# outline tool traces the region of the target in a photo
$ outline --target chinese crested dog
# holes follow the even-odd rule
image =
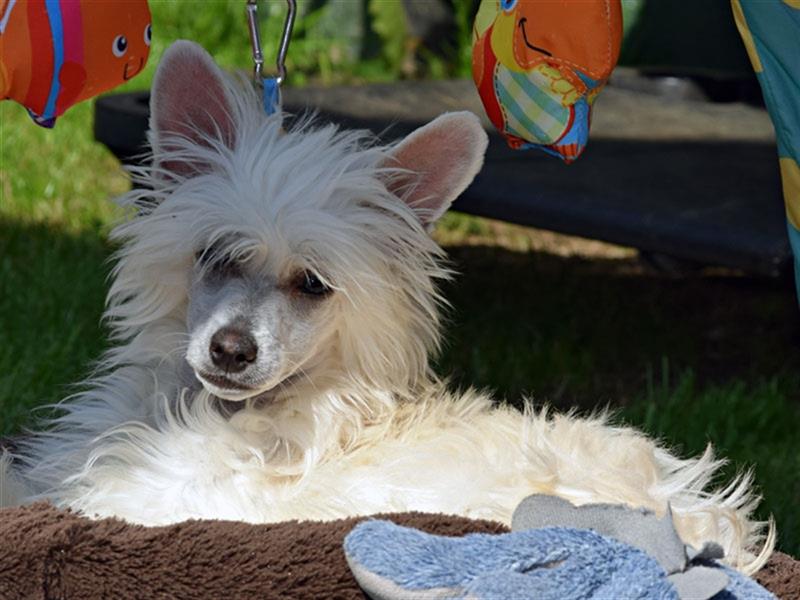
[[[205,51],[190,42],[176,42],[166,53],[155,77],[151,100],[152,164],[134,173],[140,185],[121,199],[138,213],[112,233],[120,244],[106,311],[114,344],[82,391],[60,405],[61,413],[45,431],[27,437],[16,451],[0,460],[0,494],[5,505],[43,498],[93,517],[115,516],[142,524],[166,524],[190,518],[234,519],[257,523],[294,519],[330,519],[388,511],[440,512],[509,522],[514,507],[532,492],[558,495],[575,503],[620,503],[672,514],[682,539],[697,547],[710,540],[723,545],[729,563],[750,572],[765,562],[775,537],[750,516],[757,500],[745,475],[722,489],[707,489],[720,464],[709,450],[700,458],[682,459],[632,428],[612,426],[601,416],[587,418],[494,405],[489,396],[473,391],[453,393],[430,371],[429,356],[439,346],[441,303],[437,283],[451,275],[428,231],[481,168],[488,137],[471,113],[447,113],[393,145],[381,146],[368,135],[304,121],[285,132],[280,115],[267,116],[252,91],[225,76]]]

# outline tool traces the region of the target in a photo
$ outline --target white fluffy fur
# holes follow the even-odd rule
[[[763,541],[764,524],[750,520],[756,501],[747,475],[720,490],[707,489],[719,466],[710,449],[700,458],[683,460],[631,428],[611,426],[605,416],[586,418],[494,406],[489,396],[472,391],[454,395],[432,376],[427,359],[439,344],[439,304],[436,282],[449,276],[442,255],[413,211],[391,191],[396,171],[390,168],[393,149],[376,145],[365,135],[305,123],[284,134],[279,116],[266,117],[250,93],[227,81],[235,143],[231,148],[207,135],[202,144],[185,139],[166,150],[155,140],[157,164],[182,159],[211,167],[197,176],[179,176],[153,168],[138,174],[154,190],[134,190],[122,198],[123,204],[148,208],[112,233],[121,243],[106,313],[116,342],[82,392],[61,404],[63,411],[49,432],[31,436],[20,451],[12,473],[6,457],[0,460],[0,501],[7,505],[43,497],[91,516],[117,516],[143,524],[166,524],[189,518],[219,518],[263,522],[291,519],[328,519],[385,511],[435,511],[510,522],[511,510],[529,493],[554,493],[576,503],[611,502],[647,507],[662,514],[670,503],[680,533],[687,543],[720,542],[733,565],[750,572],[765,562],[775,541],[771,532],[757,557],[755,547]],[[184,390],[187,303],[193,255],[198,246],[234,234],[238,241],[232,250],[278,270],[298,266],[319,269],[336,289],[308,375],[266,402],[247,401],[240,411],[223,417],[209,392]]]

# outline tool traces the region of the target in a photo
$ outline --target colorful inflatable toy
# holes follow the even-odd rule
[[[45,127],[52,127],[57,117],[74,104],[120,85],[143,70],[149,55],[151,36],[151,18],[147,0],[118,0],[111,2],[96,0],[0,0],[0,99],[11,99],[26,107],[36,123]]]
[[[488,116],[514,149],[538,148],[560,157],[569,164],[580,155],[587,143],[593,102],[605,84],[618,60],[622,37],[622,18],[620,0],[482,0],[473,29],[473,77]]]

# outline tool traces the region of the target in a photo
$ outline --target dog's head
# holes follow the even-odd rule
[[[305,383],[319,388],[343,379],[392,392],[408,388],[427,375],[428,353],[438,345],[438,297],[435,280],[448,276],[439,250],[427,230],[469,184],[482,165],[487,138],[476,117],[469,113],[447,113],[391,147],[377,146],[367,134],[303,123],[283,132],[280,115],[266,117],[253,91],[230,81],[198,45],[179,41],[165,53],[155,78],[152,93],[150,138],[155,160],[144,176],[152,190],[131,192],[127,199],[150,207],[118,230],[118,237],[126,240],[111,294],[111,315],[121,336],[136,334],[156,322],[181,320],[188,342],[174,335],[166,352],[180,351],[202,385],[214,395],[231,401],[267,395]]]

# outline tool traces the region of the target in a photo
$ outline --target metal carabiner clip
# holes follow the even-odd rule
[[[247,0],[247,14],[254,66],[254,81],[257,86],[263,86],[263,67],[264,61],[259,30],[257,14],[257,0]],[[278,85],[284,81],[287,73],[285,65],[285,61],[296,16],[296,0],[287,0],[288,9],[276,61],[277,73],[275,79]]]

